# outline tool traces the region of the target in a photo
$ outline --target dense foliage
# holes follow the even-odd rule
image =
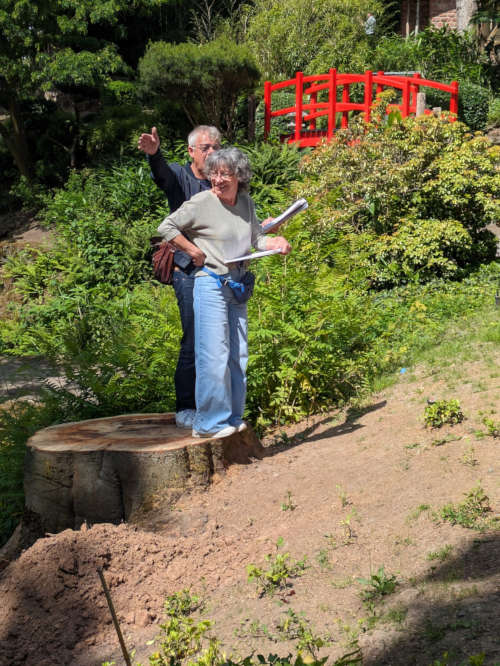
[[[234,138],[234,122],[238,98],[243,94],[253,92],[260,75],[253,56],[248,48],[222,38],[198,46],[190,43],[176,45],[159,42],[150,44],[139,64],[140,81],[143,93],[180,101],[187,116],[193,125],[205,123],[219,127],[229,139]]]
[[[8,534],[22,506],[22,458],[26,437],[39,428],[53,423],[125,412],[171,410],[174,404],[173,376],[180,330],[173,290],[151,282],[148,253],[149,237],[168,210],[163,194],[153,185],[145,162],[136,156],[137,133],[157,124],[167,158],[182,161],[189,122],[211,122],[239,138],[245,125],[246,95],[255,91],[259,75],[254,57],[265,78],[289,77],[298,69],[314,74],[334,66],[343,71],[416,68],[431,78],[461,81],[460,115],[475,129],[484,125],[487,91],[495,77],[470,35],[428,30],[407,40],[385,36],[384,2],[335,0],[239,3],[171,3],[161,0],[88,2],[0,0],[0,112],[0,167],[5,180],[0,205],[40,209],[39,217],[53,232],[49,249],[27,248],[8,257],[1,271],[10,284],[12,300],[0,324],[0,352],[22,355],[41,354],[53,360],[71,383],[66,387],[47,386],[38,404],[19,404],[11,415],[0,411],[0,538]],[[310,212],[291,222],[286,230],[295,250],[288,258],[270,257],[257,264],[258,284],[250,306],[250,351],[248,417],[260,427],[284,423],[342,402],[369,387],[376,374],[410,362],[417,348],[432,343],[451,317],[464,315],[483,304],[490,295],[490,281],[499,277],[492,240],[482,227],[498,218],[498,150],[463,126],[431,118],[401,122],[392,114],[386,128],[377,112],[369,128],[355,125],[329,144],[305,156],[295,149],[272,143],[247,146],[254,172],[252,192],[260,216],[274,215],[295,195],[309,198]],[[368,9],[377,15],[377,39],[365,35],[364,22]],[[6,195],[16,178],[14,164],[23,176]],[[290,188],[293,180],[303,180],[301,187]],[[489,117],[499,116],[492,103]],[[190,33],[199,43],[185,42]],[[49,193],[42,185],[58,186]]]
[[[480,50],[476,36],[471,32],[460,33],[445,27],[438,29],[430,27],[417,34],[404,39],[397,35],[384,35],[378,41],[372,57],[372,66],[374,70],[392,71],[418,71],[427,79],[449,83],[454,80],[459,81],[459,101],[458,118],[474,130],[484,130],[486,126],[491,92],[498,84],[496,77],[496,69],[486,54]],[[449,108],[449,94],[430,88],[425,88],[427,107]]]
[[[394,122],[384,130],[379,125],[376,120],[362,136],[354,129],[337,135],[337,139],[308,157],[305,164],[306,186],[301,191],[315,202],[314,225],[324,245],[326,240],[337,255],[337,270],[355,283],[365,283],[366,287],[384,288],[416,281],[425,281],[434,276],[450,278],[459,277],[472,265],[491,260],[495,255],[495,239],[483,227],[499,218],[498,192],[500,183],[498,172],[499,150],[481,136],[472,136],[465,125],[427,117]]]
[[[0,132],[20,172],[27,178],[33,177],[34,166],[28,141],[21,102],[26,99],[43,98],[45,92],[58,90],[73,96],[82,92],[88,97],[93,97],[92,90],[104,83],[113,74],[125,72],[126,67],[115,43],[102,35],[98,37],[92,33],[92,28],[99,25],[118,26],[125,15],[130,11],[162,4],[166,0],[138,0],[132,3],[122,0],[108,0],[96,3],[91,0],[80,0],[70,3],[59,0],[47,0],[42,3],[29,0],[0,0],[0,103],[8,109],[11,123],[0,122]]]
[[[364,29],[364,23],[368,10],[383,16],[383,4],[378,0],[320,0],[312,4],[304,0],[290,0],[284,3],[278,0],[257,0],[254,4],[254,10],[250,21],[247,38],[249,44],[254,48],[260,66],[266,78],[277,80],[291,78],[297,70],[316,74],[328,70],[331,66],[336,67],[341,71],[363,71],[366,66],[370,43]]]

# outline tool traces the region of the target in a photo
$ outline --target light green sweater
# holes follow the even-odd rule
[[[162,222],[158,228],[158,233],[170,242],[181,232],[206,255],[205,266],[220,275],[228,273],[235,264],[226,264],[226,260],[248,254],[251,247],[261,250],[266,250],[266,239],[256,216],[253,201],[246,192],[239,192],[235,206],[225,205],[215,194],[208,190],[196,194]],[[196,277],[207,274],[198,270]]]

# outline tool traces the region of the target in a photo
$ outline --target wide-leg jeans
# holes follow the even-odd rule
[[[247,305],[237,302],[231,289],[227,286],[219,287],[215,279],[208,275],[195,278],[194,292],[196,387],[196,415],[193,428],[202,434],[212,434],[230,425],[237,426],[242,422],[246,395],[246,370],[248,362],[247,325]]]

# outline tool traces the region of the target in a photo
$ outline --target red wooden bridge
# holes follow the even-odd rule
[[[363,112],[366,122],[370,121],[371,107],[377,94],[390,87],[401,91],[401,104],[389,104],[386,110],[399,109],[403,118],[416,113],[417,95],[421,88],[429,87],[450,93],[449,111],[456,115],[458,111],[458,84],[455,80],[449,85],[434,81],[424,79],[417,73],[411,76],[391,75],[380,72],[367,71],[363,74],[339,74],[336,69],[330,69],[327,74],[305,76],[302,72],[297,72],[295,78],[274,84],[269,81],[265,81],[264,92],[265,114],[265,137],[269,135],[271,127],[271,119],[280,116],[290,116],[294,129],[291,133],[281,136],[283,142],[296,143],[301,147],[316,146],[324,139],[331,140],[336,128],[337,114],[341,114],[340,124],[341,128],[347,128],[349,111]],[[295,105],[272,110],[272,94],[277,91],[295,87]],[[354,84],[364,84],[364,95],[362,104],[350,101],[350,87]],[[317,118],[327,116],[327,129],[316,129]]]

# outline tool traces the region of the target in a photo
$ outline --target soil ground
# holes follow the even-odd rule
[[[450,501],[457,505],[479,482],[489,498],[493,516],[500,512],[499,439],[484,435],[481,412],[500,420],[500,353],[489,348],[476,359],[452,364],[437,373],[434,366],[423,366],[397,376],[395,384],[356,409],[321,415],[276,434],[267,441],[268,457],[246,466],[234,466],[206,490],[194,491],[177,499],[159,498],[131,524],[86,526],[41,539],[4,570],[0,579],[0,665],[5,666],[98,666],[106,659],[124,663],[96,570],[102,566],[129,649],[136,648],[136,659],[144,664],[154,648],[145,644],[158,634],[165,597],[187,587],[204,599],[205,607],[197,615],[214,621],[213,633],[222,641],[225,652],[234,656],[295,652],[296,641],[280,638],[277,626],[289,608],[305,614],[317,634],[330,637],[331,644],[318,652],[335,660],[348,651],[349,642],[357,638],[366,665],[428,665],[448,651],[451,664],[461,664],[467,656],[485,652],[485,665],[500,664],[500,532],[489,529],[482,532],[436,520],[432,515]],[[266,567],[265,554],[277,554],[276,541],[281,537],[292,562],[307,556],[308,569],[273,595],[259,596],[256,584],[247,581],[246,567],[251,563]],[[463,423],[434,430],[424,428],[423,413],[428,399],[458,398],[467,418]],[[396,591],[369,607],[361,601],[359,577],[368,578],[382,566],[398,580]]]
[[[450,502],[459,503],[479,482],[490,499],[492,517],[500,513],[499,439],[484,435],[481,411],[500,421],[500,352],[489,347],[478,352],[474,361],[450,363],[447,367],[424,366],[397,376],[397,383],[356,409],[321,415],[275,434],[266,441],[268,456],[247,466],[234,466],[208,489],[185,494],[179,499],[160,497],[132,523],[117,526],[105,524],[45,536],[0,573],[0,666],[99,666],[106,659],[124,663],[96,570],[101,567],[108,582],[127,645],[144,665],[154,648],[146,644],[158,634],[165,597],[187,587],[204,599],[204,608],[196,614],[214,621],[213,633],[222,641],[224,650],[235,658],[255,652],[264,654],[296,652],[296,641],[284,639],[276,628],[288,609],[304,613],[318,634],[331,640],[319,653],[331,656],[330,664],[346,652],[354,639],[361,646],[365,666],[427,666],[448,651],[451,665],[462,664],[469,655],[485,653],[484,665],[500,665],[500,532],[490,528],[480,532],[436,520],[433,514]],[[280,552],[289,552],[291,562],[307,557],[308,569],[272,596],[259,596],[256,585],[247,581],[246,565],[268,566],[265,555],[275,558],[277,538],[285,540]],[[0,358],[0,388],[13,398],[20,394],[34,395],[44,378],[57,379],[57,371],[43,361]],[[461,424],[430,431],[422,423],[427,399],[458,398],[468,419]],[[396,590],[369,608],[359,594],[365,587],[357,578],[368,578],[382,566],[399,581]],[[43,244],[49,238],[28,220],[14,244]],[[9,252],[12,240],[2,243],[2,252]]]

